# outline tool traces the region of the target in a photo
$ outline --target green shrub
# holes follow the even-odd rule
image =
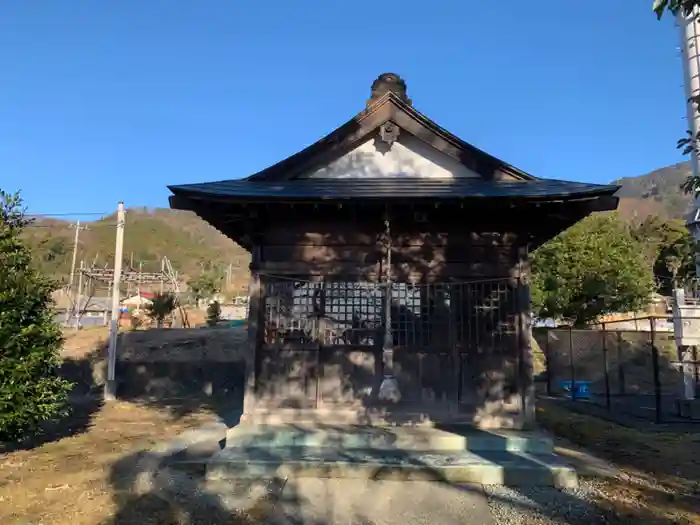
[[[6,194],[0,189],[0,440],[9,441],[21,439],[39,431],[42,423],[54,420],[67,414],[68,410],[67,397],[72,385],[60,377],[58,371],[62,338],[60,327],[54,320],[51,296],[56,287],[55,283],[37,271],[33,265],[30,251],[20,238],[22,231],[30,222],[24,215],[19,196]]]
[[[161,293],[156,293],[150,304],[146,307],[147,315],[157,322],[157,328],[162,328],[165,318],[171,314],[176,309],[176,299],[175,295],[169,292],[165,292]]]
[[[210,303],[207,309],[207,324],[210,326],[214,326],[220,321],[221,317],[221,309],[219,301],[214,301]]]

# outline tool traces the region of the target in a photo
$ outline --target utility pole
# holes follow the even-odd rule
[[[83,278],[84,260],[81,260],[80,265],[80,270],[78,278],[78,289],[76,305],[75,328],[77,331],[80,327],[81,311],[82,308],[86,308],[87,304],[82,305],[83,287]]]
[[[70,226],[75,228],[75,232],[71,268],[69,279],[69,288],[68,292],[69,304],[66,313],[66,317],[65,321],[66,325],[70,324],[71,317],[75,309],[75,303],[73,293],[73,287],[75,270],[77,259],[77,252],[79,241],[79,235],[81,230],[86,230],[86,227],[81,227],[79,219],[74,225]]]
[[[700,95],[700,48],[700,11],[696,6],[687,17],[682,8],[677,11],[676,20],[679,27],[681,40],[680,50],[682,57],[686,103],[688,129],[691,133],[694,147],[698,145],[695,140],[700,132],[700,113],[697,99]],[[686,224],[695,241],[700,241],[700,198],[695,197],[693,210]],[[693,176],[697,178],[700,174],[700,159],[697,151],[693,149],[690,156],[690,162]],[[700,258],[696,257],[696,273],[700,276]]]
[[[123,248],[125,221],[125,213],[123,201],[118,203],[114,271],[112,290],[112,303],[109,336],[108,347],[108,376],[105,385],[104,396],[105,400],[114,400],[116,397],[116,388],[115,373],[116,363],[117,341],[120,311],[119,305],[120,299],[120,282],[122,271]]]

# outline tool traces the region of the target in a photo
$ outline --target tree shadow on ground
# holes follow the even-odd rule
[[[118,510],[114,516],[102,525],[133,525],[144,523],[156,523],[160,525],[281,523],[300,525],[331,525],[339,516],[342,498],[351,497],[346,493],[333,492],[333,464],[317,462],[313,481],[324,490],[308,491],[309,467],[294,466],[282,450],[274,447],[260,447],[260,443],[275,439],[272,435],[256,435],[246,438],[239,438],[233,443],[243,456],[251,460],[240,464],[241,476],[233,482],[207,482],[205,461],[225,445],[225,440],[212,440],[185,452],[178,450],[165,453],[156,450],[144,451],[120,459],[111,467],[110,480]],[[656,523],[643,510],[630,508],[624,515],[582,499],[573,491],[560,491],[538,487],[516,487],[509,491],[493,491],[489,496],[491,503],[509,507],[512,511],[527,515],[536,512],[560,523],[578,524],[629,523],[633,518],[642,523]],[[403,450],[396,449],[389,452],[394,461],[380,465],[381,457],[376,455],[377,463],[370,474],[350,481],[358,484],[391,481],[404,481],[400,488],[402,501],[411,501],[411,481],[427,481],[432,486],[466,495],[475,491],[481,493],[480,488],[448,480],[443,473],[422,459]],[[380,510],[388,510],[371,499],[382,495],[365,485],[366,494],[351,517],[353,523],[376,523]],[[248,470],[255,461],[264,462],[265,472],[253,477]],[[352,460],[353,452],[340,450],[346,463]],[[391,429],[372,428],[373,432],[391,434]],[[413,469],[410,476],[401,463],[412,465]],[[325,446],[338,446],[330,441]],[[310,500],[317,497],[324,501]],[[308,511],[315,506],[316,512]],[[390,513],[398,510],[389,508]]]

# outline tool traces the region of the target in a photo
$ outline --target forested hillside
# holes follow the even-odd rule
[[[159,271],[162,257],[169,257],[175,270],[186,276],[193,277],[204,271],[216,269],[223,271],[231,264],[236,275],[243,279],[248,270],[249,253],[192,213],[167,209],[129,208],[126,214],[124,249],[124,264],[129,265],[133,262],[135,269],[141,264],[144,271]],[[37,261],[43,270],[59,279],[65,279],[69,275],[75,231],[67,221],[40,218],[25,232],[30,245],[37,255]],[[114,263],[116,217],[114,215],[83,224],[89,229],[80,232],[80,240],[78,248],[78,261],[85,260],[88,265],[93,264],[112,267]]]

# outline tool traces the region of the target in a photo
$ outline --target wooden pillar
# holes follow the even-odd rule
[[[532,329],[531,306],[531,297],[529,279],[529,270],[526,260],[527,254],[524,248],[520,254],[517,291],[518,321],[519,365],[518,379],[521,409],[522,428],[532,428],[535,424],[535,402],[534,371],[532,359]]]
[[[253,413],[256,407],[256,355],[264,328],[259,321],[264,308],[262,304],[263,292],[260,274],[260,245],[256,243],[252,251],[252,258],[250,266],[249,302],[248,325],[247,342],[245,356],[245,375],[243,417]]]

